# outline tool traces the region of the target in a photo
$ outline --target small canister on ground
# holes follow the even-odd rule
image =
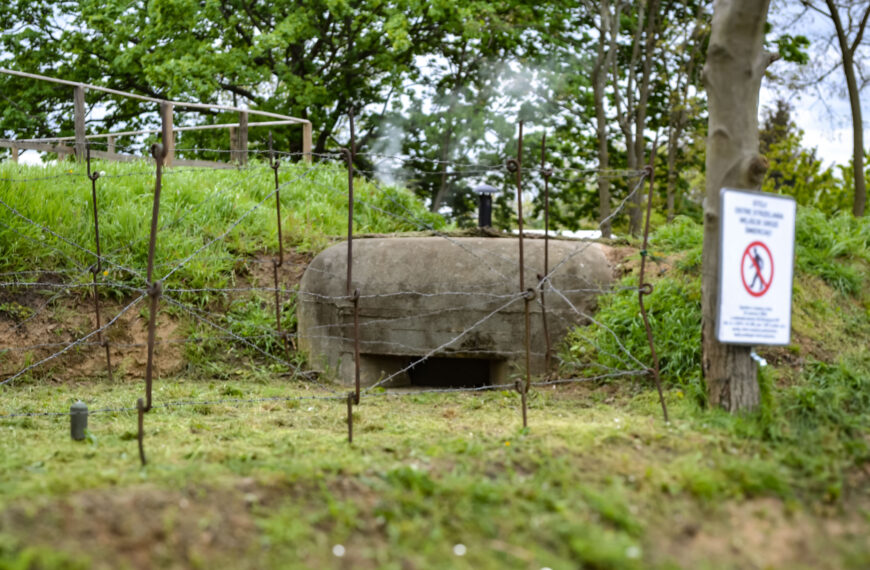
[[[71,427],[71,435],[72,439],[77,441],[84,440],[88,424],[88,410],[87,405],[83,402],[79,401],[71,405],[70,409]]]

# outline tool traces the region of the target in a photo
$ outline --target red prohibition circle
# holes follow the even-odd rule
[[[741,261],[741,269],[740,267],[742,282],[744,287],[749,294],[755,297],[761,297],[768,291],[773,280],[774,274],[774,264],[772,254],[766,245],[760,241],[755,241],[748,245],[744,252]],[[749,252],[756,247],[760,247],[765,251],[770,262],[770,275],[766,283],[762,275],[762,271],[755,259]],[[751,287],[747,282],[745,271],[747,257],[751,261],[756,273],[756,278],[761,281],[762,287],[759,291],[753,291]],[[753,279],[752,286],[755,282],[755,279]]]

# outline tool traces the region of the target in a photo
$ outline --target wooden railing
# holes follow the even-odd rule
[[[269,112],[214,104],[192,103],[164,100],[98,86],[53,78],[41,75],[0,68],[0,73],[36,80],[71,86],[73,90],[74,114],[74,136],[22,139],[0,139],[0,148],[11,148],[11,160],[18,161],[20,151],[27,150],[56,153],[60,161],[68,155],[74,155],[78,161],[84,160],[88,141],[95,139],[106,139],[106,150],[95,150],[92,145],[90,152],[92,157],[121,161],[139,160],[143,157],[115,152],[117,137],[135,136],[162,133],[162,142],[167,148],[165,166],[197,166],[219,168],[232,168],[239,164],[246,164],[248,155],[248,133],[250,128],[299,124],[302,128],[302,153],[305,160],[311,162],[312,126],[309,120]],[[85,94],[89,90],[97,91],[158,104],[162,128],[95,134],[87,134],[85,126],[86,109]],[[230,129],[230,162],[177,159],[175,155],[176,133],[212,129]],[[226,124],[187,126],[175,127],[173,117],[175,108],[227,111],[238,113],[238,122]],[[248,123],[249,116],[265,117],[272,120]]]

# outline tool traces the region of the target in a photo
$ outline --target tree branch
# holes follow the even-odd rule
[[[864,15],[859,25],[858,32],[856,37],[852,45],[849,49],[850,53],[854,57],[855,53],[863,38],[864,33],[868,22],[868,18],[870,18],[870,7],[866,8],[864,14]]]

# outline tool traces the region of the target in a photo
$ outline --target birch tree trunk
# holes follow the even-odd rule
[[[768,165],[767,160],[759,154],[758,119],[759,92],[765,69],[777,57],[763,50],[764,31],[770,0],[717,0],[714,5],[711,35],[704,72],[709,108],[709,131],[706,150],[706,189],[704,226],[702,300],[702,367],[711,404],[733,412],[752,409],[758,406],[760,399],[755,362],[750,356],[750,347],[721,344],[715,339],[719,270],[719,194],[723,187],[759,189]]]

